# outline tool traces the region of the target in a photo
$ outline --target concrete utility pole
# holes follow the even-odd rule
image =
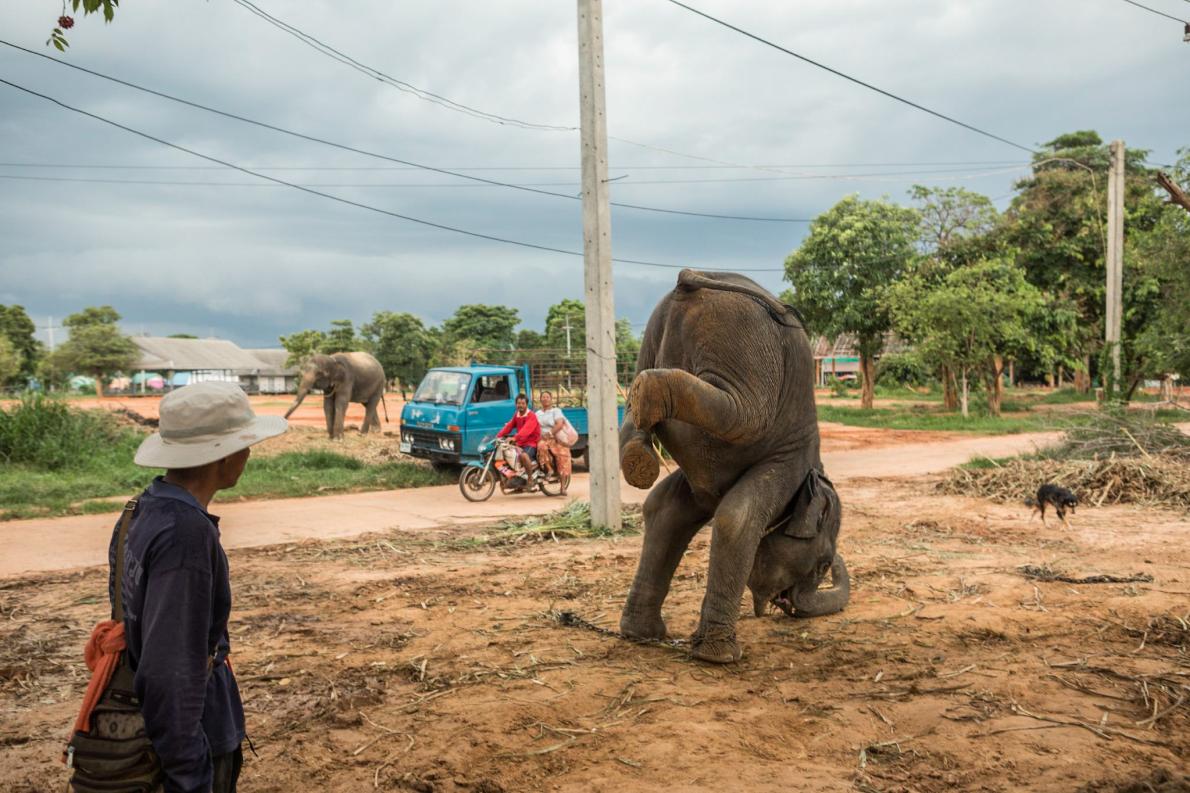
[[[1106,263],[1106,307],[1105,340],[1111,358],[1112,374],[1110,390],[1105,388],[1105,399],[1114,402],[1121,390],[1120,348],[1122,309],[1123,226],[1124,220],[1124,172],[1125,148],[1123,140],[1114,140],[1110,146],[1110,164],[1107,199],[1108,205]]]
[[[590,496],[592,525],[617,530],[621,527],[615,337],[610,231],[610,215],[607,179],[607,144],[602,27],[602,0],[577,0],[578,22],[583,220],[589,429],[587,458],[590,470]]]

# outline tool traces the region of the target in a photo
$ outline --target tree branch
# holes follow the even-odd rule
[[[1162,172],[1158,172],[1157,177],[1158,184],[1168,192],[1171,196],[1168,203],[1179,205],[1190,213],[1190,199],[1177,183],[1166,174]]]

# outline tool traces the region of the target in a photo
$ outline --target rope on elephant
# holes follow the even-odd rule
[[[680,651],[684,654],[688,652],[690,641],[679,639],[660,640],[650,639],[637,639],[625,636],[620,632],[594,624],[574,612],[568,611],[552,611],[551,615],[558,624],[565,627],[579,628],[591,631],[601,635],[628,641],[635,644],[651,645]]]

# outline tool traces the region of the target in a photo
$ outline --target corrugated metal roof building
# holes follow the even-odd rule
[[[281,393],[295,390],[297,371],[284,366],[288,353],[284,350],[244,350],[234,343],[223,339],[197,339],[135,336],[131,339],[141,351],[140,360],[132,367],[133,371],[160,373],[168,386],[176,387],[192,383],[216,381],[238,383],[250,392]]]

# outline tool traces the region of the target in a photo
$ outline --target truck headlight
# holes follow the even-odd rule
[[[440,438],[438,442],[440,449],[447,451],[454,451],[455,447],[454,440],[448,437],[446,438]]]

